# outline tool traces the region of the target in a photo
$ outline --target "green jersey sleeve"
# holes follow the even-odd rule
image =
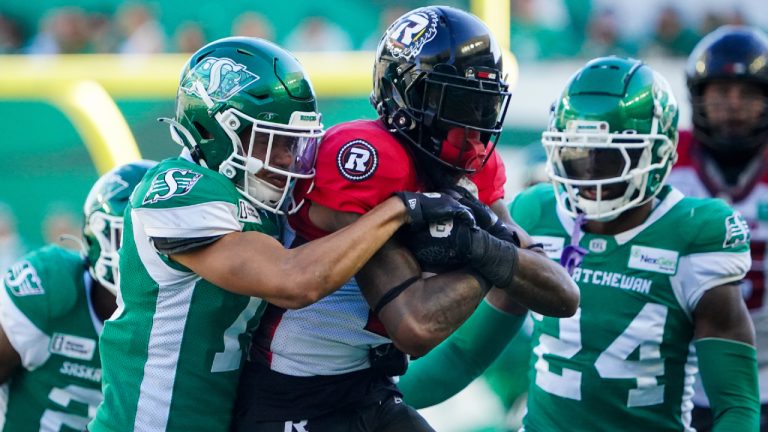
[[[525,230],[529,232],[534,229],[541,218],[541,213],[542,207],[548,202],[553,199],[553,191],[551,185],[546,183],[533,186],[519,193],[509,206],[510,214],[514,221],[518,224]]]
[[[194,239],[217,237],[232,232],[241,231],[243,226],[238,216],[245,204],[232,183],[220,174],[182,159],[170,159],[160,163],[149,173],[138,187],[131,201],[133,223],[140,226],[149,238]],[[245,216],[258,217],[257,211]]]
[[[45,362],[48,358],[51,329],[49,324],[54,318],[62,316],[74,307],[76,302],[75,291],[65,286],[83,278],[85,269],[82,259],[75,253],[56,246],[48,246],[28,254],[8,269],[3,280],[3,288],[0,292],[0,322],[11,344],[21,357],[23,367],[32,371]]]
[[[688,219],[678,224],[689,244],[680,256],[676,274],[672,276],[672,285],[681,296],[685,307],[690,311],[694,310],[702,295],[711,288],[740,280],[745,276],[751,265],[749,246],[749,229],[743,217],[720,199],[705,199],[685,198],[681,207]]]

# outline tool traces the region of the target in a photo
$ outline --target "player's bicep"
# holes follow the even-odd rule
[[[21,358],[19,354],[12,345],[2,326],[0,326],[0,384],[5,383],[19,366],[21,365]]]
[[[171,259],[183,265],[204,279],[224,289],[239,294],[269,298],[277,288],[283,285],[279,282],[283,277],[281,266],[276,266],[275,263],[280,263],[286,251],[276,239],[259,232],[251,231],[249,232],[235,232],[224,235],[214,242],[200,247],[169,255]]]
[[[369,260],[357,274],[356,278],[361,291],[371,308],[375,308],[388,292],[399,285],[415,278],[421,278],[421,268],[413,255],[403,244],[393,237]]]
[[[754,345],[754,328],[741,294],[738,284],[734,283],[729,283],[709,289],[703,294],[696,307],[693,314],[695,329],[694,339],[713,338],[729,339]]]
[[[411,252],[397,240],[395,236],[387,241],[372,258],[368,261],[356,275],[356,279],[364,296],[371,308],[375,308],[386,293],[404,281],[421,276],[421,268]],[[312,222],[317,227],[330,232],[334,232],[341,229],[359,219],[361,215],[355,213],[338,211],[313,203],[309,211],[309,215]]]

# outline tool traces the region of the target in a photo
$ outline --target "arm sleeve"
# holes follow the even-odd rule
[[[398,385],[407,403],[417,409],[425,408],[442,402],[459,392],[482,373],[498,356],[517,333],[525,319],[525,315],[514,315],[500,311],[483,300],[478,308],[462,326],[447,339],[423,357],[413,361],[405,375],[400,378]]]
[[[712,432],[741,431],[759,431],[760,407],[756,352],[756,348],[743,343],[725,339],[713,338],[699,339],[694,343],[698,357],[702,383],[712,406],[714,425]]]

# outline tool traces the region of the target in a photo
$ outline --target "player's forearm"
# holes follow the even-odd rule
[[[295,286],[300,287],[308,295],[301,304],[288,305],[283,307],[303,307],[329,294],[353,277],[378,250],[405,222],[405,207],[398,198],[390,198],[361,217],[355,222],[333,233],[289,251],[287,258],[279,266],[285,270],[284,274],[296,274]]]
[[[525,315],[513,315],[498,310],[486,302],[481,302],[478,308],[467,321],[463,324],[447,339],[423,357],[411,363],[406,374],[400,379],[398,386],[402,392],[407,403],[417,409],[425,408],[444,401],[460,391],[481,374],[498,356],[518,331],[525,319]]]
[[[418,285],[408,290],[396,300],[388,311],[390,315],[398,315],[384,320],[388,323],[395,323],[390,334],[397,347],[413,356],[422,356],[443,341],[471,315],[482,300],[487,290],[483,283],[475,276],[463,271],[456,271],[435,276],[421,280]]]
[[[738,431],[755,431],[759,430],[760,411],[756,351],[753,346],[728,339],[707,338],[695,341],[699,363],[702,382],[712,408],[714,421],[713,432]]]
[[[518,262],[518,269],[515,275],[514,283],[508,287],[501,287],[511,296],[522,305],[533,311],[544,315],[556,317],[568,317],[573,315],[578,307],[580,296],[578,287],[562,266],[550,260],[541,253],[525,249],[519,249]]]

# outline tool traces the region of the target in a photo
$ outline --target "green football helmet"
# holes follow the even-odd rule
[[[315,94],[306,73],[295,57],[281,48],[265,40],[243,37],[231,37],[212,42],[194,53],[183,69],[176,100],[175,120],[162,119],[171,123],[171,133],[174,140],[188,149],[193,160],[200,165],[219,172],[234,182],[239,192],[256,206],[278,214],[291,213],[299,207],[292,201],[290,190],[296,179],[313,177],[318,143],[324,132],[316,106]]]
[[[112,293],[116,295],[119,286],[118,253],[121,243],[121,238],[123,227],[123,214],[132,192],[147,171],[157,163],[147,159],[122,165],[113,169],[99,178],[91,189],[85,201],[83,235],[84,241],[82,254],[87,263],[91,276]]]
[[[607,221],[614,219],[626,210],[644,204],[659,193],[676,159],[678,106],[667,82],[661,75],[639,60],[615,57],[605,57],[590,61],[574,75],[552,108],[549,129],[542,134],[542,142],[547,153],[547,174],[555,186],[560,207],[573,217],[583,214],[586,219]]]

